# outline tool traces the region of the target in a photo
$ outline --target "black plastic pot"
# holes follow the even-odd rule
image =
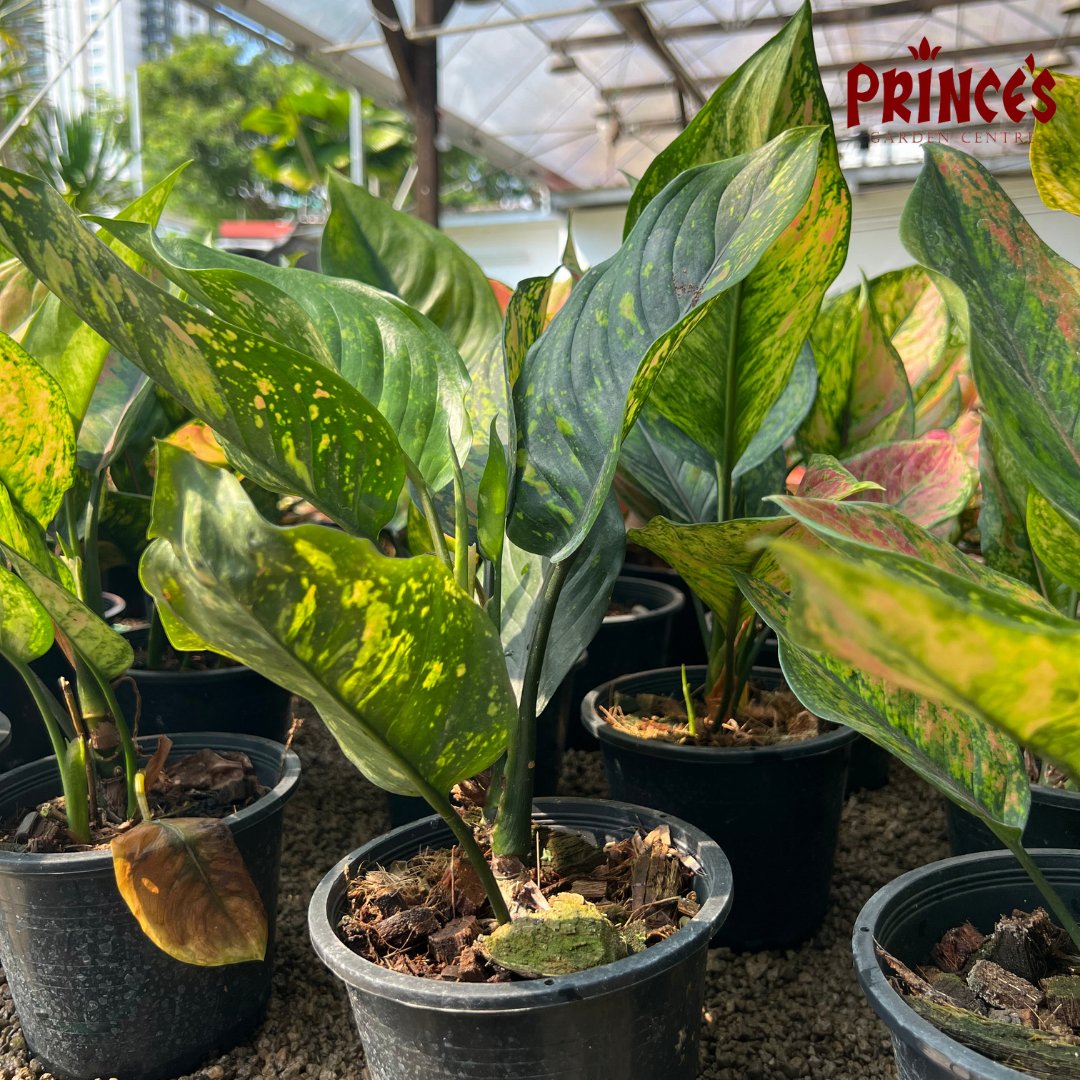
[[[1026,848],[1057,848],[1080,849],[1080,792],[1058,790],[1032,784],[1031,791],[1031,806],[1028,821],[1021,840]],[[1002,849],[1003,845],[979,820],[947,800],[945,806],[950,848],[954,855]]]
[[[665,666],[683,663],[692,664],[706,663],[707,656],[693,600],[693,594],[683,578],[672,568],[647,565],[633,562],[628,558],[622,569],[622,576],[640,578],[668,585],[677,589],[684,597],[683,607],[673,615],[668,647],[663,658],[653,657],[651,663],[661,659]]]
[[[597,749],[595,738],[575,719],[581,714],[581,703],[588,691],[601,683],[625,674],[650,668],[667,655],[673,622],[685,606],[684,596],[674,585],[642,578],[620,576],[616,580],[611,597],[612,603],[631,608],[640,605],[648,610],[640,613],[606,616],[588,648],[587,662],[575,677],[571,707],[571,722],[567,726],[566,746],[577,749]]]
[[[859,981],[872,1006],[891,1031],[899,1076],[904,1080],[1023,1080],[1028,1075],[997,1063],[955,1041],[918,1015],[891,986],[874,949],[875,939],[888,952],[909,966],[926,963],[931,949],[945,931],[968,920],[983,932],[989,932],[998,918],[1018,908],[1028,910],[1045,904],[1037,890],[1010,852],[1003,851],[962,856],[933,863],[903,875],[875,893],[860,912],[853,935],[854,962]],[[1046,849],[1031,853],[1049,881],[1080,918],[1080,852]]]
[[[572,718],[570,711],[573,698],[575,676],[587,662],[588,654],[583,652],[537,719],[537,739],[534,784],[534,797],[548,797],[556,794],[569,721],[573,718],[576,727],[576,713]],[[422,798],[386,792],[387,806],[392,828],[396,828],[432,815],[430,805]]]
[[[246,666],[235,665],[207,670],[146,670],[131,668],[126,674],[134,681],[140,700],[139,735],[170,734],[200,730],[258,736],[285,743],[291,723],[291,693]],[[135,690],[126,682],[117,687],[118,701],[128,717],[135,716]],[[125,631],[130,642],[136,649],[145,645],[147,630]]]
[[[0,656],[0,710],[7,714],[11,722],[11,740],[6,750],[0,751],[0,773],[37,760],[52,754],[52,746],[40,714],[25,684],[14,668]],[[74,680],[74,672],[58,646],[54,644],[45,655],[32,662],[30,666],[58,701],[62,702],[57,680],[62,676]],[[108,621],[119,617],[125,610],[125,601],[115,594],[103,592],[104,618]]]
[[[213,733],[188,733],[175,736],[174,756],[205,747],[247,753],[270,792],[258,802],[226,819],[265,904],[271,930],[265,960],[221,967],[197,967],[181,963],[158,949],[142,932],[118,893],[109,851],[40,855],[0,851],[0,958],[29,1049],[51,1073],[69,1080],[114,1076],[129,1080],[157,1080],[188,1073],[208,1057],[235,1046],[263,1020],[271,991],[283,810],[299,779],[300,761],[290,750],[282,773],[283,747],[266,739]],[[0,815],[9,816],[54,796],[60,787],[53,758],[21,767],[0,778]]]
[[[700,831],[668,816],[621,803],[559,798],[537,800],[533,820],[578,831],[600,842],[626,836],[633,828],[668,824],[674,843],[697,860],[702,869],[694,884],[702,909],[671,938],[636,955],[573,975],[495,985],[440,982],[403,975],[369,963],[350,950],[336,934],[348,878],[359,865],[388,864],[425,848],[449,845],[452,835],[440,819],[432,817],[381,836],[343,859],[321,880],[308,909],[312,943],[323,962],[346,984],[372,1080],[691,1080],[698,1074],[698,1048],[707,943],[727,912],[731,895],[731,870],[721,849]]]
[[[773,746],[736,749],[679,745],[637,738],[615,730],[599,715],[598,706],[613,704],[615,694],[656,693],[681,697],[680,668],[667,668],[621,677],[592,690],[582,705],[582,722],[600,741],[612,797],[656,808],[688,821],[715,838],[729,858],[738,889],[732,912],[713,944],[745,949],[780,948],[802,941],[818,930],[827,909],[834,854],[844,794],[847,763],[855,733],[844,727],[810,740]],[[702,682],[705,668],[687,668],[688,680]],[[770,672],[755,668],[755,676],[765,682]]]

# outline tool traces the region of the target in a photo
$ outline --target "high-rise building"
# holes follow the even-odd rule
[[[209,30],[210,19],[206,12],[180,0],[122,0],[104,20],[87,45],[60,77],[51,95],[52,101],[61,112],[71,116],[80,112],[97,96],[104,93],[115,100],[127,97],[130,75],[144,59],[167,50],[173,38]],[[73,53],[87,33],[109,8],[110,0],[41,0],[45,26],[45,60],[48,76],[53,76]]]

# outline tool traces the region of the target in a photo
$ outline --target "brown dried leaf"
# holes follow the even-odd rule
[[[141,824],[112,840],[113,865],[119,891],[146,935],[162,950],[182,962],[206,967],[264,959],[267,940],[267,919],[261,898],[226,823],[215,819],[178,818]]]

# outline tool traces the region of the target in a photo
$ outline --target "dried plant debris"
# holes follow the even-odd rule
[[[969,923],[949,930],[931,951],[931,964],[913,970],[879,947],[877,951],[893,974],[892,983],[918,1012],[951,1037],[997,1061],[1043,1080],[1073,1080],[1080,1075],[1080,959],[1067,935],[1041,907],[1030,914],[1018,910],[1000,919],[991,934],[985,936]]]
[[[638,738],[653,739],[684,745],[731,747],[765,746],[806,740],[831,730],[831,726],[803,707],[796,697],[786,688],[771,690],[750,685],[734,717],[711,719],[710,703],[700,698],[694,702],[698,733],[691,734],[684,699],[654,694],[618,694],[611,708],[601,706],[599,711],[606,722],[616,729]]]
[[[691,885],[698,864],[675,848],[666,825],[644,835],[639,833],[600,848],[579,833],[542,828],[535,831],[537,858],[531,873],[540,903],[502,928],[495,922],[476,874],[457,848],[423,852],[409,860],[361,872],[347,884],[347,910],[339,922],[340,935],[357,953],[372,962],[402,973],[461,982],[495,982],[562,975],[616,960],[667,938],[699,910]]]
[[[182,817],[222,818],[253,803],[267,791],[259,781],[251,760],[243,752],[200,750],[168,764],[163,763],[172,743],[164,736],[158,745],[166,752],[153,755],[145,767],[148,799],[154,818]],[[134,823],[126,818],[126,789],[123,775],[116,775],[98,779],[99,816],[91,825],[94,843],[88,846],[72,843],[68,834],[64,800],[62,796],[20,814],[0,826],[0,843],[5,849],[41,853],[90,850],[108,845],[114,837],[130,829]]]

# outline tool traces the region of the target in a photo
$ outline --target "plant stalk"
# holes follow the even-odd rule
[[[457,583],[462,590],[471,594],[469,583],[469,557],[468,512],[465,495],[464,480],[456,452],[451,442],[450,453],[453,469],[453,476],[455,511],[455,530],[454,573]]]
[[[986,822],[1001,842],[1006,845],[1031,879],[1071,939],[1078,952],[1080,952],[1080,927],[1066,904],[1046,879],[1041,870],[1012,832],[996,828],[994,822]]]
[[[694,709],[692,696],[686,674],[686,665],[682,663],[681,670],[681,679],[682,689],[687,716],[689,734],[696,739],[698,732],[696,718],[696,714]]]
[[[133,819],[138,809],[135,784],[135,777],[138,770],[137,752],[132,738],[130,729],[116,699],[110,682],[92,664],[86,664],[86,669],[90,674],[108,705],[120,741],[124,762],[125,782],[127,797],[127,816]]]
[[[454,569],[440,521],[434,503],[431,491],[426,481],[413,463],[406,458],[406,473],[415,490],[430,533],[436,554],[449,570]]]
[[[162,666],[166,642],[166,637],[163,624],[156,604],[150,599],[149,604],[150,620],[147,638],[146,655],[146,666],[148,670],[160,670]]]
[[[505,768],[496,823],[492,836],[492,854],[496,857],[528,857],[531,837],[531,811],[535,772],[536,706],[543,663],[558,600],[573,561],[572,557],[551,566],[542,591],[534,634],[528,648],[528,656],[516,722],[510,729]]]
[[[55,700],[29,665],[6,653],[5,658],[11,663],[25,683],[42,717],[58,766],[68,819],[68,827],[74,839],[83,844],[90,844],[89,823],[82,820],[82,808],[81,791],[77,792],[67,769],[67,746],[54,712]]]

